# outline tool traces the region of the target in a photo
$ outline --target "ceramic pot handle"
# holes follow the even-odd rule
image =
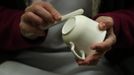
[[[80,55],[76,51],[75,49],[75,44],[73,42],[70,42],[70,45],[71,45],[71,51],[72,51],[72,53],[78,58],[83,60],[85,59],[85,53],[84,50],[79,50]],[[80,56],[81,55],[81,56]]]

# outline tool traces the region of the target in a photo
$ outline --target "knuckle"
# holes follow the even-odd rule
[[[34,5],[33,7],[35,11],[39,11],[39,7],[41,6],[38,5]]]
[[[25,17],[31,17],[32,13],[33,12],[24,12],[26,13],[22,16]]]

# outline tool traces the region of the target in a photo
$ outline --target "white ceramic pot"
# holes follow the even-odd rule
[[[91,45],[96,43],[101,42],[104,40],[106,33],[106,31],[100,31],[98,27],[98,22],[95,21],[83,15],[76,15],[78,16],[74,16],[68,19],[65,23],[62,29],[62,36],[65,43],[70,46],[71,49],[75,56],[79,58],[80,59],[86,59],[84,58],[95,50],[91,50],[90,47]]]

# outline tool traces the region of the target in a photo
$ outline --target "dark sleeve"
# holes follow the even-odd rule
[[[26,8],[25,0],[12,0],[14,1],[10,0],[0,0],[0,6],[4,6],[5,7],[15,9],[20,10],[24,9],[23,10]]]
[[[0,7],[0,50],[12,50],[24,48],[36,47],[37,45],[38,44],[42,42],[45,38],[46,37],[42,37],[38,39],[33,41],[34,40],[30,40],[23,37],[22,36],[20,33],[19,24],[21,15],[23,14],[23,11],[18,10],[8,9],[4,7]]]
[[[99,16],[111,16],[113,18],[114,22],[114,27],[113,25],[114,29],[114,34],[115,32],[117,39],[117,43],[113,46],[116,48],[133,48],[134,46],[134,10],[132,7],[131,9],[121,10],[111,12],[103,13],[98,14],[95,18],[97,18]]]

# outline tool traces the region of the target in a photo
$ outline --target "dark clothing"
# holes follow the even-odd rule
[[[129,56],[134,56],[134,30],[133,32],[134,28],[134,1],[132,0],[102,0],[102,1],[99,13],[97,16],[102,16],[100,15],[107,16],[111,16],[113,18],[114,22],[114,33],[116,34],[117,40],[116,44],[114,45],[113,46],[112,50],[106,53],[107,60],[108,59],[113,63],[119,63],[125,59],[126,58],[131,57]]]
[[[26,6],[24,0],[12,0],[14,1],[10,0],[1,0],[0,2],[0,6],[3,6],[8,8],[19,9],[20,10],[21,9],[25,9]]]
[[[0,45],[0,49],[2,52],[15,50],[17,49],[30,48],[37,47],[36,43],[37,44],[41,42],[46,38],[44,37],[39,37],[39,38],[35,40],[31,40],[23,37],[21,34],[19,26],[21,16],[24,12],[24,10],[26,6],[23,0],[14,0],[12,3],[12,0],[4,0],[0,1],[0,40],[1,38]]]
[[[134,6],[134,1],[132,0],[101,0],[101,3],[99,11],[101,13],[113,11],[123,9],[133,8]]]

